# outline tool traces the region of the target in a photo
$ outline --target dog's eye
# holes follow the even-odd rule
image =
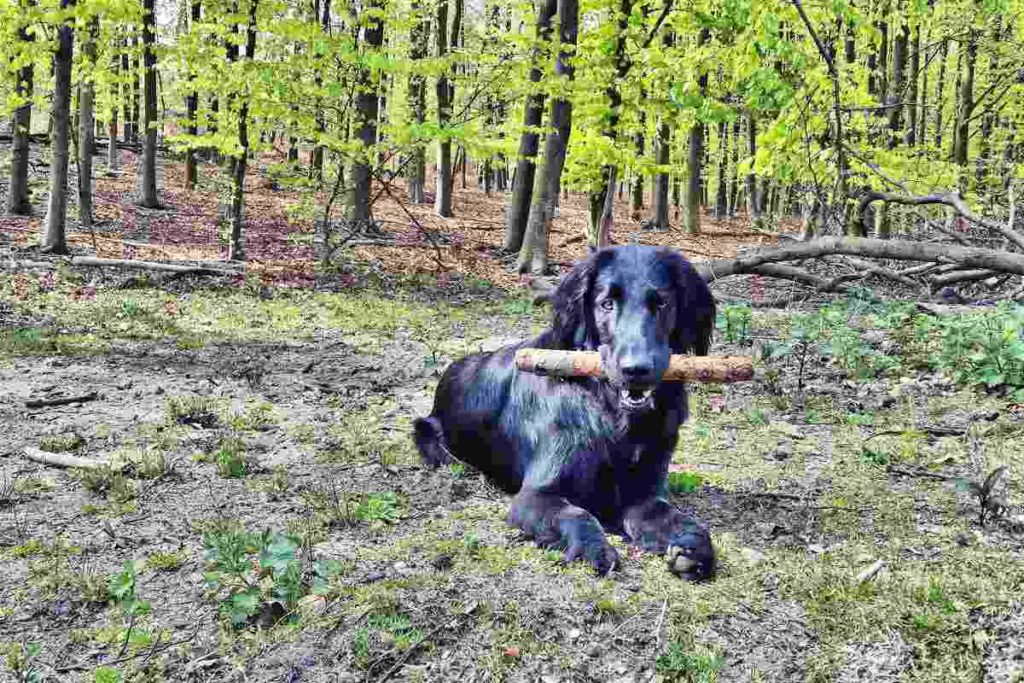
[[[669,301],[668,297],[658,294],[656,294],[651,297],[651,304],[652,308],[657,309],[663,309],[668,306]]]
[[[614,300],[611,298],[605,298],[600,304],[601,308],[606,311],[610,311],[614,309]]]

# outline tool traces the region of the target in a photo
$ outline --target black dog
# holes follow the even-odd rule
[[[668,503],[667,475],[679,428],[687,416],[687,397],[683,384],[659,382],[672,353],[708,353],[716,307],[706,284],[683,256],[667,249],[629,246],[602,249],[574,268],[555,292],[553,327],[531,341],[495,352],[469,356],[451,365],[439,382],[432,414],[415,422],[415,441],[427,464],[438,466],[453,456],[478,468],[507,492],[515,494],[507,520],[542,546],[565,549],[565,560],[585,559],[603,574],[619,563],[616,550],[606,541],[605,530],[625,536],[645,550],[679,556],[673,570],[694,581],[714,574],[715,558],[707,528]],[[516,371],[512,360],[519,347],[599,350],[607,379],[546,377]]]

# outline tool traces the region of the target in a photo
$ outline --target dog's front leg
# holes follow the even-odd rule
[[[667,554],[670,570],[683,578],[696,581],[711,577],[715,571],[715,556],[708,528],[698,520],[688,516],[662,498],[653,498],[645,502],[626,509],[623,516],[623,526],[632,541],[646,551]]]
[[[619,564],[618,553],[608,542],[601,524],[592,514],[557,495],[529,488],[524,488],[514,497],[508,516],[508,523],[519,528],[542,547],[564,550],[564,560],[568,562],[580,559],[589,562],[599,574],[606,574]]]

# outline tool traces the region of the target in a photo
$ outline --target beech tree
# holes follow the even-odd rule
[[[70,129],[70,118],[74,36],[73,17],[68,14],[57,27],[57,46],[53,58],[54,84],[52,114],[53,121],[52,158],[50,168],[50,191],[41,244],[43,251],[56,254],[67,254],[66,226]],[[73,0],[61,0],[60,8],[65,11],[73,7]]]

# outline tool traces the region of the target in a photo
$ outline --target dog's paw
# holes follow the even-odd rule
[[[567,563],[579,560],[588,562],[599,575],[605,575],[620,566],[619,554],[616,549],[609,544],[606,538],[602,537],[571,542],[564,552],[563,559]]]
[[[675,535],[670,539],[665,555],[669,570],[682,578],[692,581],[701,581],[713,577],[716,567],[715,556],[709,533],[704,528]]]

